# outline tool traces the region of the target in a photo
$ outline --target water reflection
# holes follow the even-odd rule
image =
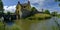
[[[5,25],[11,26],[15,23],[13,21],[9,21],[5,23],[7,24]]]
[[[59,30],[59,28],[56,23],[55,21],[59,22],[57,23],[60,24],[59,20],[60,22],[60,18],[54,17],[50,18],[52,19],[43,20],[39,21],[41,20],[18,20],[16,24],[12,23],[14,22],[10,22],[6,23],[9,25],[14,24],[13,26],[17,26],[22,30]]]
[[[41,21],[39,23],[35,24],[34,23],[30,26],[32,26],[31,30],[54,30],[52,29],[58,30],[58,28],[54,21],[55,17],[52,18],[47,20]],[[34,26],[35,25],[37,26]]]

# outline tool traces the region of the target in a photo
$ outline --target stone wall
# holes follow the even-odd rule
[[[31,13],[30,11],[26,10],[22,10],[22,18],[28,17]]]

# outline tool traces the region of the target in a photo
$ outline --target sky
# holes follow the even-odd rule
[[[50,12],[57,11],[59,14],[60,12],[60,7],[58,6],[59,2],[55,2],[54,0],[29,0],[32,7],[36,7],[35,8],[39,10],[37,11],[41,11],[41,9],[42,9],[46,10],[47,8]],[[5,12],[9,11],[10,12],[15,12],[16,8],[15,8],[17,4],[18,1],[20,1],[21,5],[23,3],[27,3],[29,1],[27,0],[2,0],[4,5]]]

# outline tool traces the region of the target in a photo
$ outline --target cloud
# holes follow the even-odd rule
[[[45,0],[30,0],[32,8],[33,7],[35,7],[39,10],[41,8],[43,8],[41,7],[45,5],[44,4]]]
[[[30,0],[31,5],[32,7],[36,7],[38,9],[45,4],[43,2],[46,0]],[[14,6],[4,6],[5,11],[14,12],[15,12],[16,8],[15,9],[16,5],[12,5]]]
[[[43,7],[44,10],[47,9],[51,11],[60,11],[60,10],[57,4],[59,4],[53,1],[55,0],[29,0],[31,4],[32,7],[36,7],[36,10],[37,8],[40,12]],[[16,8],[15,9],[16,5],[16,4],[12,6],[9,4],[11,6],[4,6],[5,11],[15,12]],[[13,1],[16,3],[18,2]],[[19,0],[21,1],[23,0]],[[13,2],[13,4],[14,4],[14,3]],[[56,7],[56,8],[55,9],[55,7]]]
[[[43,2],[46,0],[30,0],[31,2],[32,3]]]
[[[8,11],[13,13],[14,11],[15,13],[16,7],[15,9],[16,5],[12,5],[14,6],[4,6],[4,10],[7,12]]]
[[[55,11],[59,12],[60,10],[58,6],[58,3],[53,0],[30,0],[32,8],[33,7],[35,7],[39,10],[37,11],[41,11],[42,7],[44,10],[47,9],[50,11]]]
[[[34,7],[35,7],[39,10],[40,7],[41,9],[44,4],[45,0],[30,0],[31,6]],[[13,12],[17,9],[15,7],[17,6],[15,5],[11,6],[4,6],[5,11]]]

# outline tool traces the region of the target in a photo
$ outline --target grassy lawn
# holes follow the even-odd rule
[[[0,24],[0,30],[4,30],[4,25],[1,21]]]
[[[47,19],[51,17],[49,14],[36,14],[32,16],[25,19],[35,20],[38,20]]]
[[[60,14],[59,16],[56,17],[60,18]]]

